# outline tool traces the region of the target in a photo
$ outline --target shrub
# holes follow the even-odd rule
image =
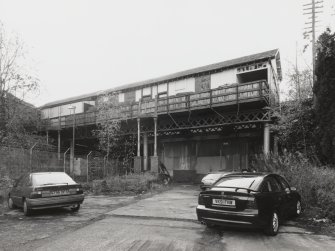
[[[151,189],[153,183],[158,181],[156,175],[149,173],[144,173],[142,174],[133,174],[121,176],[111,176],[103,180],[99,180],[93,181],[92,186],[93,192],[96,193],[119,192],[120,193],[127,191],[127,192],[140,193],[144,191]]]
[[[294,154],[290,153],[284,153],[283,155],[277,156],[271,156],[267,158],[263,156],[258,156],[258,166],[261,167],[259,171],[268,171],[277,173],[282,175],[289,181],[292,186],[296,187],[301,195],[303,205],[307,208],[314,207],[316,206],[321,208],[322,217],[327,217],[335,221],[335,170],[328,167],[320,167],[314,164],[302,155],[298,153]]]

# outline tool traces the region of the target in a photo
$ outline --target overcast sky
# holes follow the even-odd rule
[[[298,43],[299,66],[304,68],[310,61],[310,53],[302,53],[303,46],[308,42],[302,36],[306,16],[302,15],[302,5],[312,0],[202,0],[136,0],[132,1],[72,0],[0,0],[0,19],[7,30],[16,32],[25,43],[28,54],[30,70],[40,78],[41,84],[40,94],[30,101],[37,106],[48,102],[142,80],[167,74],[276,48],[280,49],[283,71],[286,72],[291,63],[295,63],[296,43]],[[323,31],[327,26],[335,27],[335,15],[331,17],[330,12],[335,13],[335,0],[324,0],[324,13],[319,14],[321,22],[319,30]]]

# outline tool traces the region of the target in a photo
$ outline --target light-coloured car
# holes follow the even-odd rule
[[[69,176],[63,172],[40,172],[38,173],[29,173],[22,176],[14,185],[8,195],[8,206],[11,210],[17,207],[23,208],[24,214],[29,215],[33,210],[38,209],[61,207],[70,207],[72,211],[78,211],[84,199],[84,193],[81,185],[77,183]]]
[[[200,188],[204,191],[211,187],[215,182],[226,175],[231,173],[232,172],[224,171],[214,171],[216,172],[211,172],[206,175],[201,181]]]

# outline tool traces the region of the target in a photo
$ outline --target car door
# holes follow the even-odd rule
[[[288,183],[283,177],[278,175],[276,177],[280,184],[282,188],[285,192],[287,206],[286,206],[288,211],[286,212],[288,213],[294,211],[296,206],[296,197],[292,192]]]
[[[285,191],[282,189],[279,183],[275,177],[276,176],[269,176],[268,179],[269,182],[271,187],[272,197],[274,205],[274,208],[279,211],[280,212],[278,212],[281,218],[285,217],[285,215],[287,211],[287,200]]]

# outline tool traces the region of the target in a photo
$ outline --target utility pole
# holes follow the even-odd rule
[[[311,19],[311,21],[305,23],[306,27],[305,26],[304,38],[309,38],[309,34],[312,34],[312,41],[311,39],[312,47],[312,57],[313,77],[313,87],[315,83],[315,60],[316,56],[315,43],[316,23],[319,22],[317,14],[322,13],[322,11],[317,9],[319,9],[323,8],[323,0],[315,1],[316,0],[311,0],[311,2],[303,5],[304,9],[303,10],[308,12],[304,12],[303,15],[308,15],[308,19]]]

